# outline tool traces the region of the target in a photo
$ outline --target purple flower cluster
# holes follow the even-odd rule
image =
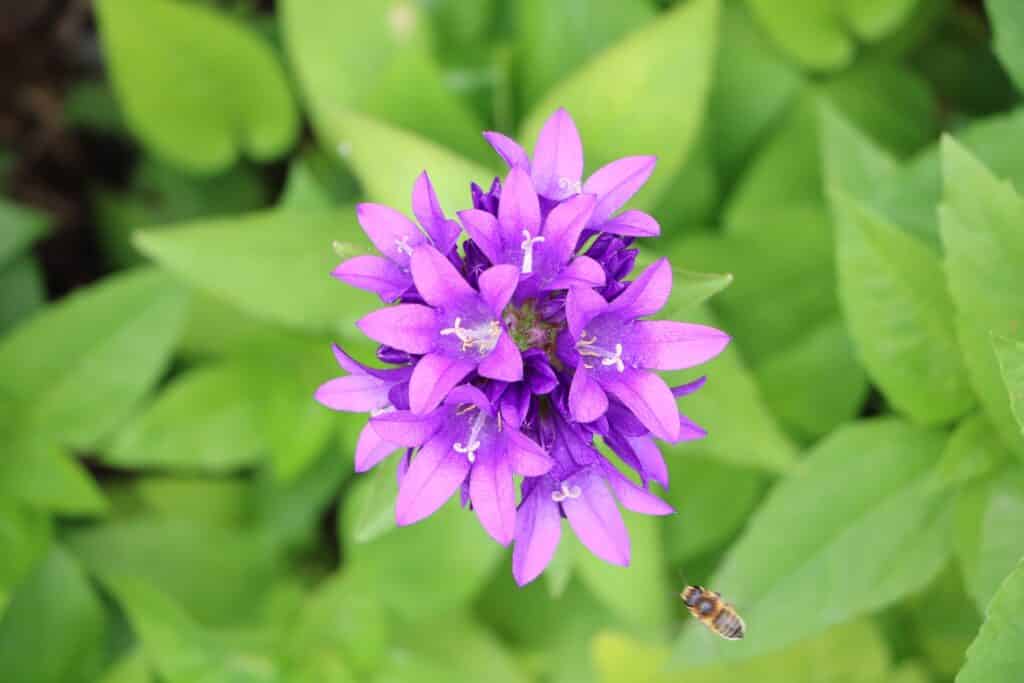
[[[629,564],[630,541],[618,506],[652,516],[672,513],[672,508],[649,490],[651,480],[667,488],[669,474],[654,439],[673,443],[705,436],[705,432],[679,412],[675,398],[698,390],[704,379],[672,389],[653,371],[683,369],[701,364],[721,352],[730,340],[722,331],[701,325],[647,319],[665,306],[673,282],[668,260],[660,258],[629,281],[636,257],[635,238],[659,235],[658,221],[641,210],[619,210],[645,183],[655,167],[654,157],[628,157],[609,163],[582,181],[583,153],[575,123],[560,109],[544,123],[532,160],[516,142],[496,132],[483,134],[510,168],[504,182],[496,178],[487,192],[472,183],[472,209],[458,212],[458,221],[444,215],[426,171],[417,178],[411,202],[418,225],[391,207],[360,204],[357,219],[381,255],[358,256],[342,263],[332,275],[348,284],[375,293],[392,305],[369,314],[356,325],[380,346],[377,356],[389,369],[364,366],[335,346],[337,361],[348,374],[324,383],[315,396],[331,409],[371,414],[357,444],[356,471],[367,471],[395,451],[405,451],[398,469],[397,524],[408,525],[429,516],[458,491],[465,506],[471,506],[487,533],[504,546],[514,542],[513,574],[520,586],[534,580],[550,562],[561,536],[563,517],[589,551],[611,564]],[[637,476],[628,478],[595,447],[598,438]]]

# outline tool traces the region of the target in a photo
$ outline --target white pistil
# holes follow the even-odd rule
[[[481,353],[487,353],[494,349],[500,336],[501,330],[500,324],[494,320],[481,324],[474,328],[465,328],[461,326],[461,317],[456,317],[452,327],[446,328],[440,331],[441,336],[455,335],[462,343],[461,350],[466,351],[476,346]]]
[[[458,453],[466,455],[467,459],[470,463],[474,463],[476,458],[476,451],[481,447],[481,443],[478,437],[486,421],[486,416],[481,410],[472,420],[470,424],[470,432],[467,439],[468,444],[464,444],[460,441],[453,444],[453,450]],[[462,414],[460,409],[456,414]]]
[[[582,493],[580,487],[576,485],[570,486],[564,482],[562,482],[560,490],[552,492],[551,497],[554,502],[560,503],[568,499],[578,499]]]
[[[622,358],[623,346],[621,343],[616,343],[614,349],[614,353],[607,350],[597,345],[597,336],[588,337],[586,331],[583,331],[579,340],[576,345],[576,349],[580,356],[583,357],[601,358],[601,366],[614,366],[618,372],[622,373],[625,369],[625,365]],[[583,360],[583,366],[589,369],[593,369],[594,365]]]
[[[404,235],[401,239],[395,239],[396,250],[400,253],[403,253],[409,256],[413,255],[413,248],[409,244],[409,239],[410,239],[408,235]]]
[[[524,239],[520,246],[523,251],[523,257],[521,271],[524,275],[532,273],[533,267],[533,248],[534,244],[545,242],[544,236],[532,236],[528,230],[523,229],[522,232]]]

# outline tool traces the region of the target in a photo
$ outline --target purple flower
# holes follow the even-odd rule
[[[396,304],[370,313],[356,325],[380,346],[376,355],[390,369],[369,368],[335,348],[339,364],[348,374],[321,385],[315,399],[334,410],[368,412],[371,418],[359,437],[355,467],[361,472],[402,449],[395,520],[402,526],[424,519],[458,492],[464,506],[471,507],[488,533],[503,546],[514,542],[513,575],[521,585],[533,580],[545,569],[559,543],[563,517],[590,552],[613,564],[628,565],[631,544],[618,506],[643,514],[665,515],[673,510],[650,490],[653,483],[668,487],[668,471],[656,441],[677,442],[704,437],[706,432],[679,411],[676,400],[699,389],[705,378],[671,389],[655,372],[694,367],[722,352],[730,338],[707,326],[649,319],[666,305],[673,275],[666,259],[658,260],[630,281],[636,258],[635,238],[658,235],[658,223],[644,212],[621,209],[653,172],[654,157],[630,157],[607,164],[583,181],[583,153],[576,127],[566,112],[560,109],[543,125],[532,160],[518,144],[497,132],[484,135],[511,167],[504,181],[495,178],[488,191],[471,184],[471,207],[457,212],[461,225],[444,215],[426,173],[418,178],[411,201],[418,225],[390,208],[366,203],[358,206],[359,221],[382,256],[358,256],[339,265],[333,275]],[[593,445],[599,437],[633,473],[628,478]],[[469,236],[456,246],[461,227]]]

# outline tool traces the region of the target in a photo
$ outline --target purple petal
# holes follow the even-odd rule
[[[509,173],[502,191],[498,217],[503,244],[507,245],[517,240],[523,241],[523,230],[534,236],[539,232],[541,220],[539,201],[531,180],[524,170],[514,167]]]
[[[592,469],[587,469],[565,481],[568,488],[578,486],[581,493],[577,498],[567,497],[562,503],[562,507],[575,534],[586,547],[596,556],[612,564],[623,566],[628,566],[630,558],[630,543],[628,533],[615,501],[603,478]]]
[[[517,430],[509,429],[505,431],[505,440],[506,456],[513,471],[524,476],[540,476],[548,472],[555,463],[540,446]]]
[[[482,273],[479,278],[478,283],[481,296],[494,314],[500,318],[505,308],[511,299],[519,282],[519,268],[515,266],[506,264],[493,266]]]
[[[440,330],[435,311],[430,307],[417,304],[402,304],[374,311],[357,321],[356,325],[362,332],[375,341],[414,354],[430,353],[439,337]]]
[[[609,304],[608,311],[616,312],[630,318],[637,318],[653,314],[660,310],[666,303],[672,288],[672,272],[668,260],[661,257],[649,266],[617,297]]]
[[[460,486],[470,470],[470,464],[464,454],[456,453],[451,447],[451,443],[442,436],[437,436],[426,444],[412,460],[411,464],[401,483],[396,503],[396,521],[399,526],[415,523],[430,515],[443,505]]]
[[[667,488],[669,483],[669,476],[667,466],[660,450],[650,436],[643,436],[639,437],[626,437],[626,441],[636,457],[642,468],[645,475],[651,478],[662,486]]]
[[[440,205],[435,191],[426,171],[423,171],[417,179],[413,189],[412,202],[413,212],[417,219],[427,232],[437,249],[443,253],[447,253],[454,246],[460,230],[458,225],[447,219]]]
[[[599,226],[628,201],[647,181],[654,169],[657,159],[652,156],[636,156],[619,159],[602,167],[592,174],[583,185],[583,191],[598,196],[598,202],[590,221],[592,226]]]
[[[580,337],[588,323],[608,308],[608,304],[601,295],[589,288],[572,288],[568,293],[566,301],[566,314],[568,326],[571,335],[576,339]]]
[[[551,283],[550,288],[555,289],[587,288],[603,286],[606,282],[605,271],[599,263],[587,256],[578,256],[560,272],[558,277]]]
[[[428,304],[437,307],[445,307],[461,299],[474,296],[476,292],[471,288],[447,258],[434,248],[427,244],[416,249],[410,264],[413,280],[419,293]]]
[[[484,253],[492,263],[500,263],[502,255],[502,244],[497,219],[491,214],[482,210],[470,209],[458,213],[464,227],[469,236]]]
[[[666,441],[673,441],[678,438],[680,429],[680,420],[677,406],[670,390],[663,380],[651,371],[628,369],[622,373],[602,373],[601,382],[604,389],[617,398],[657,437]]]
[[[561,520],[557,505],[550,499],[550,494],[545,486],[539,485],[524,499],[518,511],[516,519],[515,544],[513,552],[513,575],[518,585],[522,586],[534,580],[544,570],[551,560],[558,545],[561,533]]]
[[[410,380],[409,391],[410,408],[413,413],[420,414],[428,413],[438,406],[442,400],[475,366],[472,362],[438,353],[429,353],[421,358],[415,366]]]
[[[342,369],[351,374],[370,374],[367,367],[348,354],[337,344],[332,344],[332,351],[338,364]]]
[[[644,212],[637,210],[630,210],[622,213],[601,224],[600,229],[604,232],[623,236],[644,237],[652,237],[660,235],[660,226],[656,219]]]
[[[608,399],[604,391],[592,376],[590,371],[581,364],[576,369],[572,382],[569,395],[569,405],[572,418],[579,422],[588,424],[604,415],[608,408]]]
[[[491,131],[483,132],[483,136],[496,152],[503,158],[510,168],[521,168],[528,171],[530,168],[530,162],[528,156],[523,148],[516,142],[510,138],[500,133]]]
[[[552,200],[561,200],[580,192],[580,183],[583,167],[583,152],[579,133],[570,115],[563,109],[559,109],[546,121],[539,134],[533,157],[532,174],[533,182],[539,194]]]
[[[686,441],[697,440],[704,438],[708,435],[707,431],[693,421],[684,414],[680,413],[680,432],[678,437],[674,443],[678,443]]]
[[[391,384],[371,375],[359,374],[335,378],[321,385],[315,393],[315,400],[325,406],[334,410],[352,412],[366,412],[381,408],[388,403],[388,394]]]
[[[369,424],[382,439],[406,447],[414,447],[422,445],[441,429],[444,423],[443,416],[436,413],[425,415],[420,415],[407,411],[394,411],[376,416],[371,419]]]
[[[586,226],[595,205],[594,195],[577,195],[553,208],[545,220],[543,230],[544,242],[543,249],[550,254],[550,259],[557,264],[564,264],[572,257],[583,230]]]
[[[635,361],[641,367],[658,370],[680,370],[699,365],[713,358],[723,351],[730,341],[730,337],[719,330],[703,325],[670,321],[639,321],[634,327],[634,332],[630,341],[631,350],[635,355]]]
[[[500,397],[500,405],[499,410],[503,421],[507,428],[518,429],[522,424],[531,401],[531,393],[525,383],[517,383],[509,384]]]
[[[515,530],[516,507],[515,498],[515,489],[512,472],[506,460],[498,454],[481,455],[471,469],[469,491],[473,507],[481,524],[490,536],[503,546],[507,546],[512,540]]]
[[[415,247],[426,243],[426,237],[414,223],[401,213],[390,207],[377,204],[363,203],[356,206],[357,218],[367,235],[382,255],[404,267],[408,265],[410,255]]]
[[[691,394],[703,387],[707,380],[707,376],[703,376],[686,384],[681,385],[670,388],[674,396],[679,397]]]
[[[382,257],[370,255],[364,255],[351,258],[342,263],[331,272],[332,276],[354,287],[378,294],[382,300],[390,302],[396,299],[409,288],[412,282],[410,276],[404,272],[392,261]]]
[[[363,427],[357,442],[355,457],[355,472],[365,472],[371,469],[384,459],[402,447],[400,444],[393,443],[381,438],[375,429],[369,423]]]
[[[668,515],[674,512],[673,507],[661,499],[630,481],[610,465],[604,468],[607,479],[619,502],[624,508],[641,514],[654,515]]]
[[[444,399],[444,405],[454,405],[471,404],[475,406],[486,414],[493,415],[494,411],[489,398],[477,387],[467,384],[455,387]]]
[[[489,355],[479,363],[478,371],[483,377],[508,382],[516,382],[523,379],[523,366],[521,354],[518,348],[507,331],[503,331],[499,337],[496,345]]]

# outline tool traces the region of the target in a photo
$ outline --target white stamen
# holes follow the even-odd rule
[[[522,231],[525,240],[521,244],[521,248],[524,252],[521,270],[522,274],[528,274],[532,273],[533,265],[533,244],[545,242],[544,236],[532,236],[528,230],[524,229]]]
[[[466,455],[467,459],[470,463],[474,463],[476,458],[476,451],[481,447],[481,443],[478,437],[486,421],[486,416],[481,410],[473,419],[470,425],[470,432],[467,439],[469,445],[465,445],[461,442],[456,442],[453,446],[453,450],[458,453]]]
[[[397,411],[396,410],[395,406],[389,403],[387,403],[379,407],[370,410],[370,418],[375,417],[393,412]]]
[[[580,487],[576,485],[570,486],[564,482],[562,482],[560,491],[553,491],[551,495],[552,501],[560,503],[567,499],[575,499],[579,498],[582,492]]]
[[[614,356],[605,357],[602,361],[602,366],[610,366],[614,365],[619,373],[624,372],[624,364],[621,357],[623,348],[621,343],[616,343]]]
[[[623,346],[621,343],[616,343],[614,349],[614,353],[597,345],[597,336],[588,338],[586,331],[583,331],[579,340],[576,345],[576,349],[581,357],[589,357],[600,358],[602,366],[614,366],[618,372],[622,373],[625,369],[625,365],[622,358]],[[593,368],[592,364],[583,361],[584,366],[589,369]]]
[[[477,346],[481,353],[487,353],[494,349],[500,336],[501,330],[500,324],[494,320],[486,322],[474,328],[461,328],[461,317],[456,317],[452,327],[446,328],[440,331],[441,336],[455,335],[462,343],[462,350],[465,351]]]
[[[403,253],[409,256],[413,255],[413,250],[409,243],[409,239],[410,239],[408,235],[404,235],[400,240],[396,238],[395,242],[396,248],[399,253]]]

